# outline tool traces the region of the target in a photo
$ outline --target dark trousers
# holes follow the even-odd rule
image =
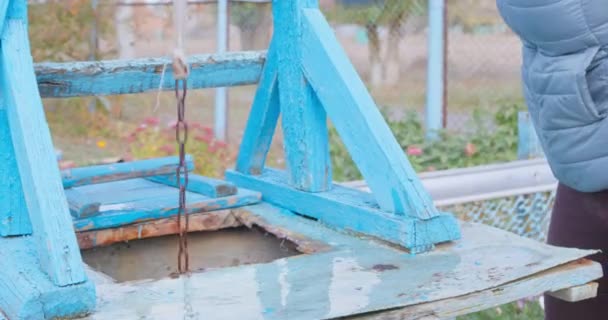
[[[585,249],[598,249],[606,252],[590,257],[590,258],[602,264],[605,276],[608,270],[608,242],[608,191],[593,193],[582,193],[559,184],[552,216],[548,237],[548,243],[555,246]],[[545,302],[546,320],[583,320],[608,319],[608,276],[599,281],[599,288],[598,297],[593,299],[575,303],[565,302],[545,295]]]

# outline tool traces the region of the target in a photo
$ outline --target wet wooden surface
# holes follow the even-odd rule
[[[327,247],[308,254],[276,260],[270,263],[211,270],[176,279],[147,280],[135,282],[113,283],[103,280],[97,286],[98,302],[97,311],[86,319],[324,319],[365,315],[374,319],[417,319],[425,317],[452,317],[548,291],[554,291],[587,283],[602,276],[600,264],[578,260],[594,252],[552,247],[486,226],[467,223],[462,224],[463,240],[439,246],[430,253],[415,255],[382,243],[332,231],[316,222],[299,217],[267,204],[261,204],[233,211],[238,215],[249,215],[280,230],[289,230],[290,234],[306,238],[313,243],[325,243]]]

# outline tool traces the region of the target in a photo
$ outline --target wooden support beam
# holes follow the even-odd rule
[[[328,191],[332,181],[331,162],[329,154],[327,120],[326,113],[303,73],[302,64],[304,58],[302,33],[303,27],[303,20],[302,9],[307,8],[318,8],[318,2],[314,0],[296,0],[288,1],[274,0],[273,7],[275,30],[282,30],[274,33],[274,42],[277,46],[279,91],[287,168],[290,174],[289,178],[292,185],[298,189],[310,192]]]
[[[372,191],[380,207],[385,211],[425,220],[441,215],[434,206],[431,198],[417,177],[416,173],[374,102],[366,87],[358,75],[321,12],[317,9],[303,9],[303,66],[307,77],[350,153]],[[451,230],[458,227],[454,224],[446,227]]]
[[[404,247],[413,252],[429,251],[434,244],[459,239],[460,235],[459,229],[449,227],[458,223],[451,214],[441,214],[432,219],[423,220],[405,216],[398,216],[385,212],[378,208],[372,196],[367,193],[334,185],[329,192],[311,193],[302,191],[292,188],[287,182],[287,175],[283,172],[267,168],[261,176],[246,175],[233,171],[226,172],[226,178],[241,187],[253,190],[263,190],[263,200],[297,213],[314,218],[334,228],[344,229],[375,237]]]
[[[32,230],[31,224],[24,196],[19,172],[12,143],[8,121],[2,95],[0,95],[0,178],[3,182],[0,186],[0,236],[14,236],[31,234]],[[0,64],[0,74],[2,74],[2,67]]]
[[[273,40],[270,46],[267,62],[264,67],[260,83],[256,92],[246,127],[240,146],[238,157],[236,163],[236,170],[242,173],[256,175],[261,174],[275,132],[280,111],[278,88],[278,58]]]
[[[0,62],[3,66],[2,75],[2,94],[6,99],[7,116],[24,194],[32,225],[36,248],[42,270],[47,273],[54,284],[58,286],[67,286],[85,282],[86,277],[75,235],[71,227],[71,219],[56,160],[51,138],[37,86],[29,44],[27,25],[27,1],[11,1],[11,5],[1,38],[1,51]]]
[[[598,292],[599,283],[595,282],[591,282],[586,284],[573,287],[552,292],[549,293],[549,295],[558,299],[568,302],[577,302],[594,298],[597,296]]]
[[[223,180],[215,179],[197,175],[189,175],[187,191],[204,195],[211,198],[215,198],[235,195],[237,192],[237,188],[232,184]],[[176,174],[168,175],[156,176],[145,178],[148,180],[157,183],[177,188],[178,187]],[[182,184],[185,183],[183,176],[182,179]]]
[[[84,62],[54,63],[40,63],[35,66],[38,84],[42,97],[65,97],[131,94],[157,91],[161,80],[163,68],[166,67],[164,79],[162,85],[162,90],[173,90],[175,85],[172,69],[172,63],[170,58],[148,58],[124,61],[120,60]],[[189,57],[190,74],[188,80],[189,89],[196,89],[245,85],[254,84],[258,82],[265,60],[265,52],[232,52],[224,54],[198,55]]]
[[[121,180],[154,176],[163,175],[175,174],[180,160],[176,157],[161,158],[129,162],[69,169],[62,171],[63,188],[71,188],[86,185],[104,183]],[[190,172],[194,169],[194,164],[191,157],[187,155],[187,167]]]

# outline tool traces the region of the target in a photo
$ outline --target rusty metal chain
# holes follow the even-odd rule
[[[185,148],[188,138],[188,126],[185,117],[185,103],[187,91],[187,81],[185,78],[176,80],[175,85],[175,91],[177,102],[177,114],[178,120],[176,126],[176,140],[179,146],[179,164],[177,170],[177,185],[179,189],[179,206],[177,220],[179,235],[178,266],[178,272],[182,274],[189,272],[188,236],[189,220],[186,203],[186,192],[188,184],[188,170],[186,162],[186,152]]]

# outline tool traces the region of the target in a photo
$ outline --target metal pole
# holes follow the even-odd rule
[[[227,88],[224,87],[216,89],[215,104],[215,119],[214,132],[216,139],[223,141],[227,141],[227,120],[228,114],[227,105],[228,95]],[[218,9],[217,26],[217,53],[221,54],[226,52],[228,49],[228,35],[229,31],[228,16],[228,0],[219,0],[217,5]]]
[[[448,70],[449,48],[449,24],[448,5],[447,0],[444,5],[443,16],[443,79],[442,77],[443,85],[442,117],[442,125],[443,129],[446,129],[448,125]]]
[[[444,88],[443,78],[444,66],[444,41],[443,37],[444,29],[444,10],[445,0],[429,0],[429,16],[428,49],[429,52],[428,61],[426,119],[425,118],[427,134],[426,135],[427,139],[432,140],[439,138],[438,134],[442,127],[442,112]]]
[[[98,0],[91,0],[91,7],[93,15],[93,19],[91,27],[90,37],[89,42],[89,60],[93,61],[97,60],[98,56],[98,25],[99,21],[98,16]],[[97,98],[93,96],[89,103],[88,109],[90,113],[95,113],[97,105]]]

